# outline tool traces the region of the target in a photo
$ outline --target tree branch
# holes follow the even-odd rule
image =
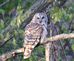
[[[7,53],[1,55],[0,57],[0,61],[5,61],[9,58],[14,57],[17,53],[21,53],[24,52],[24,48],[19,48],[21,49],[12,50],[11,52],[7,52]]]
[[[61,34],[54,36],[51,37],[46,39],[46,41],[40,44],[45,44],[49,43],[53,41],[56,41],[64,39],[74,38],[74,33],[69,33],[71,34]],[[12,57],[16,55],[15,54],[24,52],[24,48],[19,48],[21,49],[12,50],[14,51],[8,52],[6,53],[1,55],[0,57],[0,61],[4,61],[7,60],[7,59]]]
[[[61,34],[54,36],[47,38],[46,41],[45,41],[42,43],[40,44],[45,44],[50,42],[57,41],[65,39],[74,38],[74,33],[69,33],[71,34]]]

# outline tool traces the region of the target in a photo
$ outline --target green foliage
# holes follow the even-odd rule
[[[63,14],[62,9],[60,9],[57,7],[53,7],[50,13],[51,18],[55,21],[54,22],[60,21],[60,19],[62,19]]]
[[[28,1],[26,4],[26,8],[29,8],[32,4],[32,3]]]
[[[10,10],[15,7],[16,1],[14,0],[10,0],[6,5],[2,7],[5,11],[6,12],[12,11]],[[6,2],[5,0],[4,2]],[[13,5],[13,3],[14,3],[14,4]]]
[[[0,35],[0,39],[1,41],[4,37],[1,33]]]
[[[0,20],[0,41],[3,40],[8,40],[13,34],[14,36],[14,37],[6,43],[3,47],[4,48],[0,48],[0,55],[9,51],[14,50],[12,49],[17,49],[23,46],[24,33],[24,29],[21,29],[20,26],[24,20],[24,16],[23,12],[27,11],[32,5],[36,0],[27,0],[27,1],[26,5],[24,9],[23,8],[22,4],[23,0],[10,0],[7,4],[0,8],[0,13],[3,18],[1,19]],[[74,20],[74,4],[68,7],[62,8],[60,8],[55,6],[54,8],[53,6],[50,12],[49,11],[50,15],[50,16],[55,24],[59,24],[57,23],[63,20],[64,21],[63,24],[62,24],[60,29],[61,29],[60,33],[69,33],[69,31],[67,27],[66,28],[65,23],[70,22],[73,18]],[[32,56],[28,59],[24,60],[27,61],[36,61],[40,60],[41,61],[45,61],[44,54],[45,56],[45,53],[44,46],[40,46],[36,48],[33,50]],[[24,61],[23,56],[23,54],[18,54],[16,58],[15,59],[13,58],[8,59],[8,61]],[[11,14],[12,9],[13,9],[16,8],[17,13],[17,17],[15,18],[11,18],[9,14],[10,12]],[[8,32],[2,34],[1,32],[4,30],[7,31],[5,29],[9,26],[11,26],[13,29],[10,28],[10,30],[14,30],[11,32],[10,33],[8,29]],[[74,50],[74,44],[73,40],[74,42],[73,38],[71,41],[72,45],[72,49]],[[0,3],[2,3],[6,1],[7,0],[0,0]],[[59,59],[57,60],[61,61],[61,58],[59,54]],[[9,15],[4,15],[4,14],[8,14]],[[60,53],[61,55],[61,52]]]
[[[0,20],[0,30],[4,29],[4,21],[2,20]]]
[[[54,23],[55,23],[61,20],[69,21],[73,19],[74,15],[74,12],[72,8],[74,7],[66,8],[53,7],[50,12],[50,17],[53,19]]]
[[[0,10],[0,14],[4,14],[5,12],[5,10],[1,9]]]

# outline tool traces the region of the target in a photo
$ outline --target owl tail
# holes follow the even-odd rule
[[[34,43],[34,41],[32,42],[28,42],[28,43],[24,45],[24,59],[26,59],[30,57],[35,46],[38,44],[39,40],[35,41]]]
[[[26,45],[24,48],[24,59],[26,59],[30,57],[33,49],[34,47],[31,45]]]

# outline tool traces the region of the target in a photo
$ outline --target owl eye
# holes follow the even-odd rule
[[[39,19],[39,17],[36,18]]]
[[[41,18],[44,19],[44,16]]]

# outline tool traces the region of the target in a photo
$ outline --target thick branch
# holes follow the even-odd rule
[[[46,41],[45,41],[41,44],[45,44],[53,41],[57,41],[61,40],[66,39],[74,38],[74,33],[69,33],[71,34],[61,34],[54,36],[47,38]]]
[[[44,42],[40,44],[46,44],[53,41],[56,41],[64,39],[74,38],[74,33],[69,33],[71,34],[62,34],[50,37],[51,38],[46,38],[48,39]],[[0,61],[4,61],[8,59],[9,58],[13,57],[15,55],[13,54],[20,53],[24,52],[24,48],[19,48],[21,49],[14,50],[10,52],[4,54],[0,56]]]
[[[24,48],[19,48],[21,49],[14,50],[10,52],[8,52],[4,54],[3,53],[0,57],[0,61],[5,61],[9,58],[13,57],[18,53],[24,52]]]

